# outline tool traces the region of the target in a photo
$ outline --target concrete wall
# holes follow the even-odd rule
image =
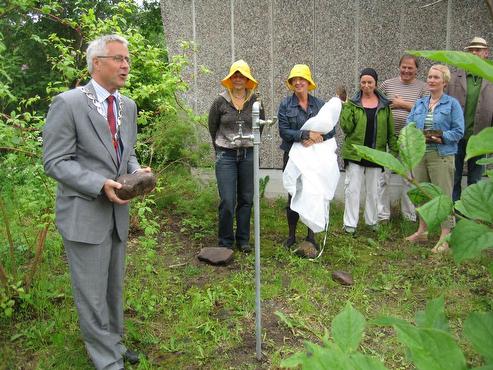
[[[378,71],[380,81],[396,76],[398,72],[398,61],[404,50],[442,49],[461,50],[475,36],[481,36],[493,44],[493,25],[485,2],[476,0],[271,0],[160,0],[166,39],[170,55],[183,54],[182,41],[188,41],[195,45],[195,52],[186,51],[192,64],[183,76],[190,84],[190,89],[184,97],[197,114],[207,113],[212,101],[221,90],[220,81],[227,73],[232,62],[238,59],[244,59],[250,64],[254,77],[260,82],[259,91],[268,117],[275,116],[280,100],[289,93],[284,83],[293,64],[306,63],[311,67],[314,79],[319,87],[313,94],[326,101],[333,96],[338,85],[346,85],[349,96],[355,91],[360,70],[365,67],[373,67]],[[278,148],[280,140],[276,127],[270,133],[264,134],[261,150],[261,166],[265,168],[280,168],[282,163],[281,152]],[[423,79],[430,62],[423,61],[419,74]],[[200,73],[204,65],[211,73]]]

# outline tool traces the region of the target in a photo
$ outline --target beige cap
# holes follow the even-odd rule
[[[484,39],[480,37],[474,37],[469,44],[469,45],[464,48],[467,51],[471,49],[488,49],[488,45],[485,39]]]

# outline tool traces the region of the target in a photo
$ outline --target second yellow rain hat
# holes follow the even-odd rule
[[[303,78],[309,82],[308,90],[310,91],[314,90],[317,86],[313,80],[311,74],[310,68],[307,65],[303,64],[297,64],[292,68],[286,83],[287,85],[290,90],[294,90],[294,88],[290,82],[291,79],[295,77],[299,77]]]
[[[246,84],[246,88],[251,90],[255,89],[258,83],[251,74],[250,68],[248,64],[243,60],[238,60],[231,65],[229,73],[220,83],[225,87],[231,89],[233,86],[230,77],[237,71],[241,73],[245,77],[249,79]]]

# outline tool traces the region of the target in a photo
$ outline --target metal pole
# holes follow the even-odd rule
[[[255,302],[256,310],[256,356],[257,360],[261,360],[262,355],[261,350],[261,340],[262,330],[261,323],[261,293],[260,270],[260,209],[259,178],[259,157],[260,135],[260,102],[254,102],[252,110],[252,120],[253,142],[254,146],[253,151],[254,191],[254,225],[255,247],[255,278],[256,298]]]
[[[259,182],[260,178],[259,169],[259,157],[260,135],[260,125],[272,125],[276,123],[278,119],[266,120],[260,120],[260,102],[254,102],[252,109],[252,135],[243,135],[241,123],[239,126],[239,133],[231,139],[234,144],[236,140],[247,139],[253,141],[253,146],[254,196],[253,202],[254,206],[254,226],[255,248],[255,279],[256,297],[255,301],[256,321],[256,356],[259,361],[262,357],[261,348],[261,337],[262,333],[261,320],[261,294],[260,271],[260,205]]]

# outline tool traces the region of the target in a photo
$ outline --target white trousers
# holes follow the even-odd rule
[[[386,170],[379,175],[379,185],[378,220],[389,220],[391,212],[390,192],[391,170],[385,169]],[[400,176],[398,176],[397,191],[398,189],[398,196],[400,200],[401,213],[404,218],[411,221],[416,221],[416,216],[415,207],[409,198],[407,193],[412,187],[410,183]]]
[[[364,212],[365,222],[368,225],[376,225],[378,222],[378,186],[380,173],[382,172],[381,168],[367,167],[361,166],[355,163],[349,162],[346,168],[345,187],[345,200],[344,223],[345,226],[356,228],[358,223],[359,215],[360,198],[361,188],[364,182],[366,194],[365,208]]]

